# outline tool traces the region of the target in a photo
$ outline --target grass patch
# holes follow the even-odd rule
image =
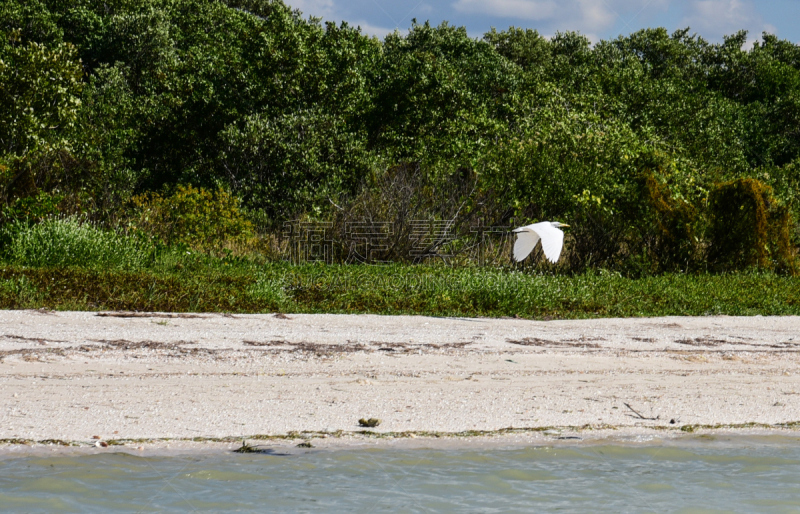
[[[591,273],[573,276],[533,274],[504,269],[401,265],[390,266],[261,264],[245,259],[216,259],[193,253],[178,255],[174,252],[157,257],[149,267],[134,270],[101,268],[85,266],[29,267],[11,263],[0,267],[0,308],[43,308],[57,310],[104,310],[253,313],[259,312],[413,314],[456,316],[513,317],[548,319],[682,315],[800,315],[800,279],[771,273],[699,274],[669,274],[633,280],[613,273]]]
[[[151,262],[153,257],[153,249],[143,243],[112,231],[100,229],[92,224],[73,217],[64,219],[59,218],[49,219],[35,225],[20,223],[10,227],[11,241],[7,250],[9,260],[16,264],[39,267],[46,266],[58,267],[69,266],[79,266],[127,270],[143,268]]]

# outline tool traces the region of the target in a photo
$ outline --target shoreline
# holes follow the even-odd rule
[[[0,454],[11,448],[75,448],[68,446],[44,446],[35,442],[51,440],[90,446],[98,441],[117,442],[102,451],[143,446],[157,450],[178,445],[241,446],[241,439],[287,448],[309,438],[315,447],[390,446],[432,444],[436,447],[462,441],[468,446],[515,441],[530,445],[559,444],[554,432],[579,437],[565,442],[659,438],[664,440],[702,435],[800,436],[800,317],[687,317],[544,321],[504,319],[358,315],[250,315],[84,312],[0,311]],[[370,429],[357,426],[360,418],[380,418],[382,424]]]
[[[304,433],[298,436],[286,435],[257,435],[241,438],[223,438],[199,440],[183,439],[119,440],[107,441],[108,446],[99,446],[97,441],[0,441],[0,459],[55,455],[95,455],[119,453],[142,457],[162,457],[243,453],[279,456],[291,456],[313,451],[413,450],[452,451],[479,451],[490,450],[511,451],[534,447],[556,448],[560,447],[585,448],[604,446],[635,447],[673,447],[687,449],[696,448],[769,446],[800,443],[800,430],[793,428],[771,427],[755,427],[748,424],[736,427],[702,427],[688,433],[679,429],[660,430],[623,428],[585,429],[578,427],[567,427],[548,429],[516,429],[476,435],[415,433],[366,435],[356,432],[341,434]]]

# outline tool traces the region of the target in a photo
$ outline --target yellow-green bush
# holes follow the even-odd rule
[[[649,258],[654,271],[666,271],[675,268],[687,270],[697,255],[695,228],[697,220],[697,209],[687,202],[672,195],[668,187],[660,182],[653,173],[648,172],[641,178],[642,194],[645,198],[649,213],[645,240],[644,245],[649,251]]]
[[[183,244],[195,250],[214,253],[226,250],[238,251],[251,245],[255,242],[255,232],[252,223],[246,219],[240,208],[239,200],[223,189],[212,191],[187,185],[179,185],[173,194],[167,196],[157,193],[150,193],[134,197],[135,215],[130,224],[131,231],[153,237],[168,245],[178,245]]]
[[[753,267],[797,272],[797,262],[790,236],[791,215],[789,209],[774,198],[772,188],[757,179],[745,178],[719,184],[711,192],[709,199],[710,223],[709,251],[708,256],[710,265],[719,270],[731,270]]]

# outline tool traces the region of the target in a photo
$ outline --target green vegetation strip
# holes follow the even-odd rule
[[[405,265],[380,266],[259,264],[244,260],[224,260],[199,257],[172,265],[164,264],[136,271],[76,267],[58,268],[32,268],[8,265],[0,267],[0,309],[40,308],[58,310],[112,310],[251,313],[266,312],[303,313],[357,313],[492,317],[516,316],[537,319],[687,315],[800,315],[800,278],[767,273],[703,274],[670,274],[634,279],[603,272],[568,276],[522,273],[506,269],[429,267]]]
[[[83,265],[90,260],[107,269],[131,271],[149,265],[155,246],[231,255],[265,255],[278,260],[322,256],[330,262],[452,262],[471,265],[510,263],[510,228],[546,220],[569,223],[563,254],[555,267],[545,263],[537,250],[525,265],[571,273],[608,268],[633,276],[675,272],[729,272],[753,267],[800,275],[800,134],[800,44],[765,33],[753,44],[754,35],[740,30],[715,44],[691,29],[648,28],[600,42],[569,29],[547,37],[532,29],[491,30],[481,36],[443,20],[438,26],[414,21],[380,39],[346,23],[322,22],[324,11],[301,13],[282,0],[4,0],[0,5],[0,259],[36,267]],[[355,309],[388,309],[358,295],[334,295],[330,303],[352,302]],[[419,310],[413,294],[405,304],[389,298],[392,310]],[[261,309],[260,303],[233,297],[231,309]],[[185,301],[204,309],[206,294]],[[445,298],[435,307],[451,312]],[[157,291],[146,300],[158,305]]]

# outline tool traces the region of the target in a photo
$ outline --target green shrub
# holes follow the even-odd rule
[[[276,277],[269,273],[258,273],[251,285],[246,289],[246,293],[252,301],[268,305],[274,309],[280,309],[289,303],[290,299],[285,289],[287,284],[285,277]]]
[[[12,222],[18,220],[37,222],[41,221],[50,217],[58,215],[59,211],[59,204],[65,196],[41,191],[38,194],[19,198],[7,203],[0,211],[0,218],[5,222]],[[0,165],[0,172],[2,168]]]
[[[226,173],[233,189],[244,201],[248,208],[262,209],[270,219],[288,219],[308,211],[318,214],[330,208],[329,198],[341,193],[354,191],[361,177],[365,176],[371,168],[373,159],[366,150],[366,136],[360,131],[350,131],[344,119],[318,109],[308,109],[272,118],[256,115],[246,118],[243,124],[232,125],[221,133],[225,146],[219,165]]]
[[[142,243],[116,233],[98,228],[92,224],[73,217],[64,219],[48,219],[41,223],[30,226],[20,223],[16,224],[10,228],[11,236],[9,255],[11,261],[21,265],[35,267],[62,267],[69,266],[96,267],[116,269],[138,269],[146,266],[152,259],[152,250]]]
[[[212,192],[201,188],[179,185],[174,193],[168,197],[154,192],[132,198],[136,211],[130,227],[133,232],[156,238],[166,245],[185,245],[195,250],[209,252],[220,252],[226,249],[234,250],[254,243],[255,235],[252,223],[246,219],[239,207],[239,200],[222,189]]]
[[[14,307],[21,308],[37,308],[42,304],[43,296],[40,292],[27,276],[21,275],[0,280],[0,298],[3,298],[4,303],[9,301]]]

